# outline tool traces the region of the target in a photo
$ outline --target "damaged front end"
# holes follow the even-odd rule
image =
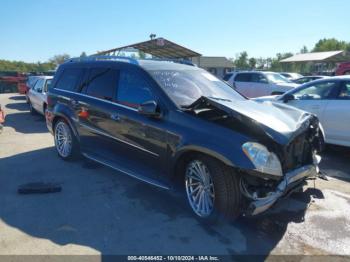
[[[226,127],[246,135],[253,140],[242,144],[242,151],[253,164],[254,169],[249,169],[236,165],[237,170],[240,174],[240,190],[246,201],[244,208],[246,215],[256,215],[263,212],[272,206],[280,198],[302,187],[308,178],[315,178],[319,172],[318,165],[320,158],[317,153],[320,149],[321,132],[318,119],[316,116],[288,106],[274,103],[263,104],[248,100],[244,101],[232,101],[224,99],[202,97],[185,109],[199,117]]]

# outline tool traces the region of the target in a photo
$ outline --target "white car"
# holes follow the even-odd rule
[[[298,84],[293,83],[288,80],[284,77],[277,73],[271,72],[249,71],[243,71],[239,72],[234,72],[225,76],[224,79],[230,85],[237,91],[247,97],[251,98],[269,95],[282,94],[298,86]]]
[[[350,146],[350,76],[336,76],[338,77],[327,78],[310,82],[303,85],[282,95],[278,96],[261,97],[253,100],[260,102],[269,101],[284,103],[315,114],[319,118],[323,128],[325,136],[324,139],[326,143],[345,146]]]
[[[280,74],[289,80],[292,81],[303,77],[303,75],[297,73],[289,72],[281,72]]]
[[[37,112],[44,115],[46,110],[47,102],[47,91],[53,77],[51,76],[40,76],[33,87],[31,87],[27,93],[27,100],[29,104],[31,113],[34,114]]]

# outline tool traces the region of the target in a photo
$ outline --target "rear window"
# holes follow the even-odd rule
[[[95,69],[91,69],[89,76],[89,80],[87,84],[86,94],[99,98],[107,100],[112,101],[115,96],[116,89],[117,87],[118,75],[118,71],[114,69],[108,68],[93,68]]]
[[[83,69],[75,68],[66,68],[68,69],[64,69],[64,70],[55,86],[56,89],[58,89],[70,91],[76,91],[76,87],[81,78],[83,74]]]
[[[241,73],[237,74],[234,81],[241,82],[250,82],[251,80],[251,74],[247,73]]]

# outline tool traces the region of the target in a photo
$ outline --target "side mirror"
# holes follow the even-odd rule
[[[294,95],[290,94],[285,94],[283,97],[283,102],[286,103],[289,101],[294,100],[295,99]]]
[[[147,101],[138,106],[138,111],[139,113],[146,116],[155,118],[159,118],[161,115],[158,109],[158,106],[156,102],[152,100],[153,101]]]

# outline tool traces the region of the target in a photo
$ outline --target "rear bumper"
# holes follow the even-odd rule
[[[307,165],[302,167],[301,167],[285,174],[284,178],[277,186],[275,191],[270,193],[268,196],[255,200],[249,204],[247,211],[247,215],[256,215],[265,211],[270,208],[274,204],[275,204],[277,200],[290,192],[305,181],[306,178],[317,177],[318,169],[317,165]]]

